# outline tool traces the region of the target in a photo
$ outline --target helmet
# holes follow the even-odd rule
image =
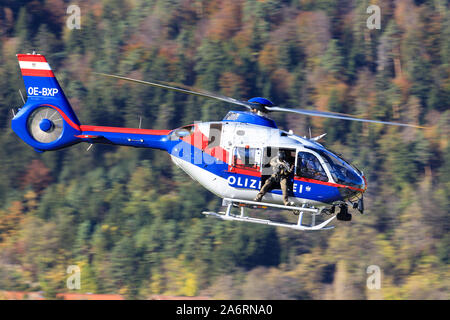
[[[279,152],[278,150],[278,158],[280,161],[284,161],[286,159],[286,155],[285,152],[280,150]]]

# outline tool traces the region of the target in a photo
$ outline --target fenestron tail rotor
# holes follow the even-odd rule
[[[63,129],[63,119],[61,115],[54,109],[49,107],[40,107],[35,110],[31,114],[28,119],[28,131],[33,138],[37,141],[43,143],[48,143],[52,142],[56,140],[61,136]]]
[[[101,73],[95,73],[95,74],[107,77],[151,86],[170,90],[182,93],[204,97],[245,107],[254,112],[259,111],[264,113],[275,112],[284,112],[293,113],[310,116],[320,117],[344,120],[391,125],[418,128],[426,128],[426,127],[410,124],[386,121],[374,120],[361,118],[346,114],[314,110],[300,109],[292,109],[275,106],[267,99],[258,97],[245,101],[235,99],[218,94],[196,89],[183,85],[166,82],[154,82],[139,80],[126,77]]]

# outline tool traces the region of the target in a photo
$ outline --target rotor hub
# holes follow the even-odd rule
[[[253,104],[252,110],[255,110],[260,111],[264,113],[266,113],[268,112],[266,108],[266,107],[270,107],[273,106],[273,103],[269,100],[265,98],[259,97],[255,97],[250,99],[247,101]]]
[[[41,120],[39,124],[39,127],[42,131],[47,132],[51,130],[53,126],[53,125],[52,121],[46,118],[45,118]]]

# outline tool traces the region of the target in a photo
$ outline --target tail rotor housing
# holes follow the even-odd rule
[[[36,151],[42,151],[59,149],[76,143],[80,141],[77,137],[81,132],[79,122],[45,57],[38,54],[18,54],[18,58],[27,94],[27,100],[25,104],[14,117],[11,124],[12,128],[17,135],[28,144],[35,148]]]

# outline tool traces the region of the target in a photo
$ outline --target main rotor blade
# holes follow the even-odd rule
[[[174,84],[167,82],[153,82],[134,79],[126,77],[108,74],[95,72],[95,74],[107,77],[112,78],[128,81],[151,86],[170,90],[182,93],[203,97],[217,100],[245,107],[251,110],[254,106],[252,103],[238,100],[233,98],[220,95],[221,94],[212,93],[202,90],[195,89],[184,85],[176,84],[179,87],[175,87]]]
[[[281,112],[287,112],[294,113],[311,116],[315,116],[329,118],[345,120],[365,122],[392,125],[409,127],[422,128],[428,128],[426,127],[409,124],[383,121],[358,118],[348,115],[338,113],[319,111],[315,110],[297,109],[293,109],[278,107],[266,107],[267,111],[274,112],[278,111]]]

